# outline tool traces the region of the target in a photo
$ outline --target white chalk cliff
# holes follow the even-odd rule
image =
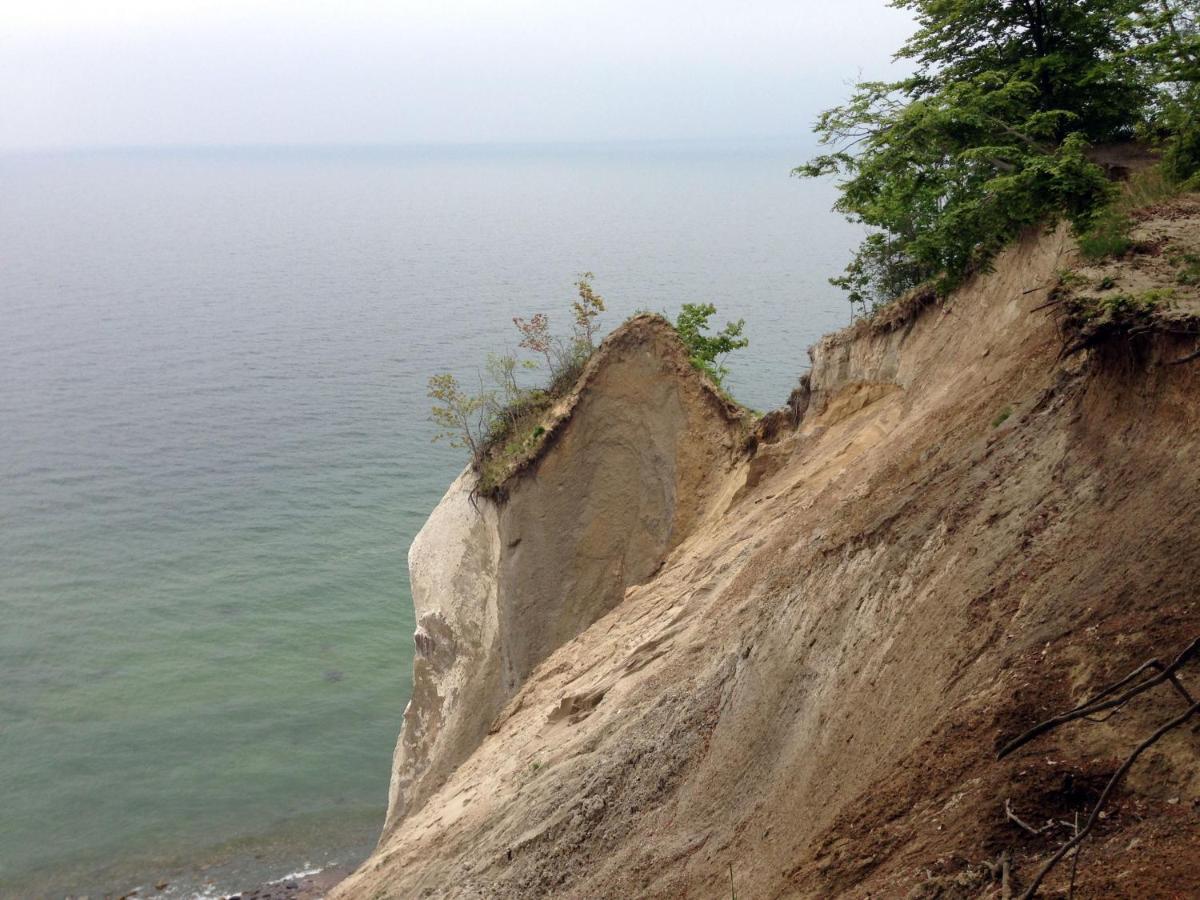
[[[476,477],[468,470],[455,481],[410,547],[409,563],[417,624],[413,692],[396,750],[385,833],[422,804],[473,751],[537,665],[619,603],[628,588],[649,578],[707,507],[719,474],[734,465],[745,429],[742,416],[690,367],[684,350],[666,321],[641,315],[610,336],[592,358],[573,393],[560,404],[549,448],[510,484],[503,504],[471,494]],[[562,715],[586,713],[587,697],[565,705]]]
[[[1200,631],[1200,364],[1170,365],[1193,351],[1200,331],[1200,286],[1176,284],[1170,253],[1200,253],[1200,197],[1140,220],[1137,241],[1158,248],[1096,272],[1083,266],[1066,231],[1030,234],[945,302],[920,297],[818,343],[810,373],[787,406],[751,426],[694,371],[664,320],[638,317],[609,337],[554,418],[545,447],[505,482],[505,500],[472,499],[469,473],[453,485],[413,545],[410,560],[419,623],[413,692],[396,755],[387,828],[374,854],[332,894],[338,900],[438,898],[730,898],[732,882],[739,898],[999,898],[1002,854],[1018,886],[1064,839],[1061,827],[1033,835],[1005,817],[1006,804],[1029,821],[1067,821],[1094,800],[1118,761],[1181,703],[1171,690],[1147,696],[1100,723],[1073,723],[998,761],[1001,743],[1155,656],[1167,659]],[[1160,742],[1133,768],[1079,864],[1076,897],[1200,896],[1196,858],[1200,780],[1194,736],[1182,729]],[[1131,291],[1172,284],[1171,323],[1098,342],[1081,354],[1062,359],[1064,321],[1056,315],[1060,271],[1070,268],[1088,285],[1114,280]],[[1046,881],[1047,895],[1066,895],[1069,865]]]

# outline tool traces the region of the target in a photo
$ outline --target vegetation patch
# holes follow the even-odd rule
[[[886,333],[898,330],[912,323],[925,308],[936,303],[939,297],[932,285],[927,284],[915,288],[896,300],[871,309],[864,320],[870,331],[878,333]]]
[[[1107,339],[1122,336],[1130,336],[1155,330],[1162,313],[1170,308],[1175,292],[1170,289],[1152,289],[1137,293],[1119,292],[1100,295],[1067,295],[1062,297],[1060,326],[1064,336],[1063,356],[1068,356],[1095,345]]]
[[[1165,176],[1163,164],[1149,166],[1121,183],[1111,202],[1095,213],[1091,226],[1077,236],[1081,253],[1085,259],[1095,262],[1108,258],[1120,258],[1130,253],[1149,249],[1133,240],[1132,231],[1136,220],[1147,212],[1178,195],[1181,189],[1180,185]]]
[[[1069,0],[1012,3],[1005,0],[894,0],[893,5],[912,13],[918,28],[896,55],[910,63],[914,74],[897,81],[859,83],[846,104],[823,113],[815,130],[828,151],[793,171],[804,177],[837,176],[840,195],[834,208],[871,229],[842,275],[832,279],[864,313],[924,285],[941,296],[988,267],[995,254],[1027,228],[1069,220],[1090,260],[1121,256],[1133,250],[1131,209],[1149,205],[1200,179],[1200,129],[1194,112],[1200,105],[1200,4],[1197,0],[1099,0],[1084,4]],[[1162,152],[1162,166],[1119,187],[1125,167],[1100,165],[1098,148],[1128,146],[1137,138]]]
[[[566,413],[588,361],[596,351],[600,316],[607,309],[604,299],[594,290],[592,273],[583,273],[575,283],[577,298],[571,303],[571,329],[567,335],[555,335],[547,313],[513,319],[523,357],[516,351],[489,355],[483,372],[478,373],[479,392],[470,392],[452,373],[439,373],[429,378],[428,393],[432,400],[431,417],[440,429],[434,438],[466,450],[477,479],[475,494],[495,499],[503,497],[505,481],[541,455],[557,424]],[[686,349],[693,367],[707,375],[724,401],[734,403],[722,385],[728,371],[723,363],[728,354],[749,344],[743,335],[744,321],[727,323],[721,331],[709,335],[709,320],[717,309],[711,304],[684,304],[674,327]],[[538,371],[547,379],[543,386],[531,387],[522,382]]]
[[[1200,285],[1200,254],[1176,250],[1168,251],[1168,260],[1177,270],[1175,277],[1176,284],[1187,287]]]
[[[1104,209],[1095,217],[1093,225],[1089,229],[1078,236],[1079,249],[1085,259],[1093,262],[1108,258],[1118,258],[1127,254],[1133,247],[1131,232],[1134,223],[1127,214],[1114,206]]]
[[[1156,289],[1134,294],[1122,292],[1103,296],[1087,296],[1075,297],[1068,301],[1065,308],[1072,320],[1080,324],[1099,323],[1123,323],[1130,324],[1143,321],[1168,304],[1174,292],[1169,289]]]
[[[479,373],[479,392],[469,392],[452,373],[440,373],[430,377],[428,395],[434,401],[430,416],[439,429],[433,440],[444,440],[467,451],[478,478],[477,492],[492,497],[512,470],[513,462],[536,453],[548,435],[547,419],[556,402],[571,390],[595,348],[599,317],[605,310],[605,301],[592,287],[593,274],[583,272],[575,283],[577,297],[571,304],[572,324],[570,333],[564,336],[553,334],[548,314],[538,313],[527,319],[514,316],[513,323],[520,337],[518,347],[530,355],[521,359],[515,351],[489,355],[483,373]],[[540,370],[549,378],[543,387],[528,387],[522,383],[524,374]]]

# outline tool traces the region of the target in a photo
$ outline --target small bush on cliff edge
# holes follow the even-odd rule
[[[546,419],[556,402],[571,391],[596,347],[601,313],[606,312],[606,301],[593,289],[593,274],[585,271],[574,284],[577,297],[571,304],[571,331],[565,335],[554,334],[547,313],[512,318],[519,335],[518,348],[533,357],[521,359],[516,352],[489,354],[484,372],[478,374],[479,393],[470,393],[452,373],[439,373],[428,378],[428,396],[434,401],[430,417],[439,428],[434,438],[469,451],[471,464],[478,476],[477,493],[493,497],[521,459],[536,451],[547,435]],[[727,323],[722,330],[709,334],[709,319],[717,312],[713,304],[684,304],[674,326],[694,367],[708,375],[720,390],[728,371],[722,363],[729,353],[748,345],[742,320]],[[541,388],[522,385],[522,373],[543,370],[547,381]]]
[[[479,393],[470,393],[451,372],[430,376],[427,395],[434,401],[430,416],[439,429],[434,438],[468,450],[472,464],[480,476],[480,491],[486,494],[504,475],[507,461],[532,449],[546,433],[541,421],[554,402],[572,388],[594,348],[599,331],[599,316],[607,309],[603,298],[592,288],[593,274],[585,271],[574,284],[578,296],[571,304],[572,322],[570,333],[558,336],[552,331],[549,315],[539,312],[527,318],[514,316],[513,323],[519,335],[518,348],[531,354],[533,358],[520,359],[516,353],[489,354],[484,372],[479,374]],[[544,387],[527,387],[521,383],[522,372],[545,371],[547,382]]]
[[[728,375],[728,370],[722,363],[729,353],[748,346],[749,340],[743,336],[744,320],[728,322],[722,330],[713,334],[705,334],[709,329],[708,321],[716,312],[716,307],[711,303],[701,304],[684,303],[674,325],[675,329],[688,351],[692,365],[709,376],[718,387],[723,387],[724,378]]]

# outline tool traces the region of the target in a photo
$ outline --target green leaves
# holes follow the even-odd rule
[[[684,303],[675,324],[675,329],[688,350],[691,363],[696,368],[705,373],[720,387],[729,370],[720,363],[728,353],[748,346],[749,340],[742,336],[744,321],[730,322],[719,332],[710,335],[703,333],[709,330],[708,320],[717,312],[713,304],[698,304]]]
[[[922,283],[932,283],[943,293],[988,264],[992,256],[1025,227],[1063,216],[1082,228],[1111,195],[1104,172],[1086,158],[1090,142],[1131,136],[1149,94],[1127,52],[1132,38],[1123,25],[1137,4],[1129,0],[896,0],[892,5],[914,12],[919,28],[897,55],[915,61],[916,73],[904,81],[860,83],[846,104],[822,114],[815,129],[830,151],[794,170],[801,177],[838,176],[840,193],[835,209],[873,229],[842,276],[831,281],[847,290],[851,301],[866,307],[888,302]]]
[[[484,408],[487,398],[482,395],[470,395],[463,391],[454,375],[449,373],[432,375],[428,381],[428,396],[436,402],[431,409],[431,417],[441,430],[435,435],[434,440],[447,439],[451,446],[469,449],[473,457],[477,455],[481,429],[483,424],[479,414]]]

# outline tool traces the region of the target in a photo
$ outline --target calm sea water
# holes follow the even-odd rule
[[[405,559],[408,544],[463,460],[431,439],[424,381],[438,369],[469,375],[486,352],[516,343],[510,317],[545,310],[564,325],[575,273],[590,269],[609,304],[608,327],[639,307],[674,312],[682,301],[713,301],[721,319],[745,317],[751,347],[730,361],[734,394],[758,409],[780,405],[806,364],[805,346],[848,319],[848,305],[823,279],[840,268],[858,232],[831,213],[832,187],[788,178],[805,147],[730,144],[379,150],[146,152],[0,157],[0,895],[18,897],[117,892],[167,879],[167,895],[214,894],[332,862],[353,863],[368,851],[382,822],[392,748],[409,691],[412,614]]]

